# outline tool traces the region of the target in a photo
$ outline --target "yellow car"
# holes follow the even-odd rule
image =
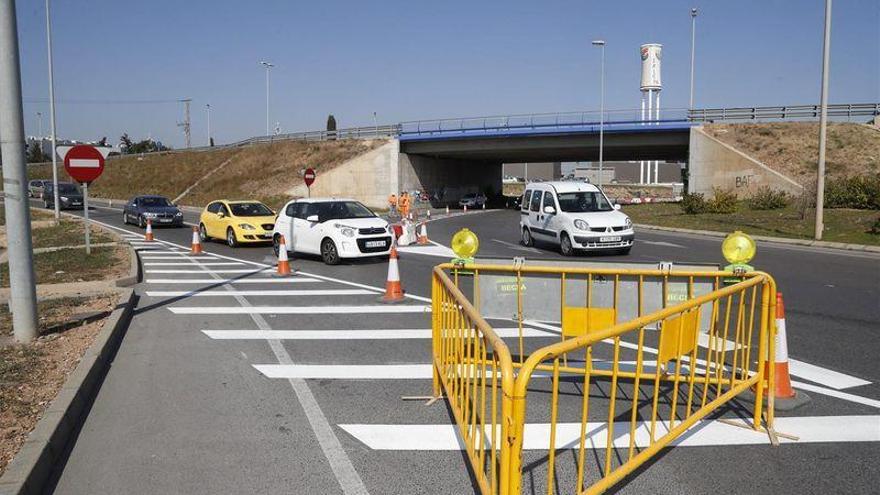
[[[258,201],[240,201],[218,200],[208,204],[200,215],[199,230],[200,239],[204,242],[212,239],[224,239],[231,248],[243,243],[256,243],[271,242],[275,220],[275,211]]]

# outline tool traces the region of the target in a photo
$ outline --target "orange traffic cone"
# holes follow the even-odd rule
[[[192,227],[192,233],[191,254],[196,255],[203,253],[199,235],[199,231],[197,227]]]
[[[446,205],[445,210],[445,214],[448,215],[449,215],[449,207],[450,206]]]
[[[392,240],[391,252],[390,252],[385,294],[379,300],[379,302],[388,303],[394,303],[404,301],[404,292],[401,284],[398,263],[398,258],[396,241]]]
[[[282,235],[279,240],[277,268],[276,276],[290,276],[292,275],[288,257],[288,253],[284,236]]]
[[[422,245],[426,245],[429,243],[427,233],[426,223],[424,221],[421,225],[419,234],[417,240],[417,244]]]
[[[152,229],[152,224],[151,219],[147,219],[145,235],[145,241],[154,241],[154,239]]]
[[[482,203],[482,209],[485,210],[486,208],[486,204],[484,203],[486,202]]]
[[[765,376],[769,376],[769,366],[773,365],[774,377],[774,385],[773,396],[775,409],[787,411],[806,403],[811,400],[805,393],[793,390],[791,383],[787,345],[785,314],[782,292],[777,292],[776,318],[775,355],[772,361],[765,362]]]
[[[468,208],[467,207],[466,203],[463,207],[463,212],[466,213]]]
[[[426,216],[427,220],[430,220],[431,218],[431,210],[429,209],[427,210],[426,211]]]

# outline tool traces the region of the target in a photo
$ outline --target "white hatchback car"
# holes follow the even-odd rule
[[[584,182],[565,181],[534,183],[529,184],[522,197],[520,226],[522,243],[527,246],[533,245],[535,241],[544,241],[558,244],[563,255],[570,256],[577,250],[614,250],[628,255],[634,241],[634,232],[630,218],[620,211],[619,205],[612,204],[601,190],[594,185]]]
[[[380,218],[366,206],[353,199],[321,198],[308,198],[288,202],[279,214],[275,222],[273,234],[273,243],[276,255],[278,254],[280,235],[284,236],[288,252],[295,252],[320,255],[326,264],[335,265],[345,258],[357,258],[389,255],[391,246],[391,229],[386,221]]]

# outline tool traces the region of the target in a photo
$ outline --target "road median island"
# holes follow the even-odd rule
[[[37,281],[39,336],[35,341],[22,344],[13,341],[11,315],[7,304],[9,289],[0,289],[0,392],[0,493],[41,493],[84,416],[129,319],[135,296],[133,290],[117,288],[118,280],[137,279],[137,264],[130,261],[135,257],[132,249],[122,246],[116,233],[96,227],[92,237],[106,241],[105,247],[96,248],[87,257],[75,232],[82,236],[82,222],[64,216],[60,223],[39,224],[40,219],[34,221],[33,238],[42,246],[34,256]],[[8,287],[8,264],[2,260],[2,286]]]

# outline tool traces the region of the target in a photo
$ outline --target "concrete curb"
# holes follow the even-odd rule
[[[752,235],[751,237],[757,241],[812,247],[844,250],[876,253],[880,253],[880,246],[872,246],[868,245],[844,243],[798,239],[785,238],[766,236]],[[634,227],[649,230],[701,235],[721,238],[726,237],[729,233],[701,230],[678,228],[641,224],[634,224]]]
[[[141,278],[140,265],[138,257],[136,252],[132,245],[128,245],[130,261],[130,271],[128,276],[116,280],[115,285],[120,288],[131,287],[137,284]]]
[[[0,493],[11,495],[26,495],[42,493],[57,464],[76,435],[102,382],[103,377],[128,326],[136,300],[134,289],[124,289],[119,303],[108,318],[92,346],[86,351],[77,367],[69,376],[63,386],[0,479]]]

